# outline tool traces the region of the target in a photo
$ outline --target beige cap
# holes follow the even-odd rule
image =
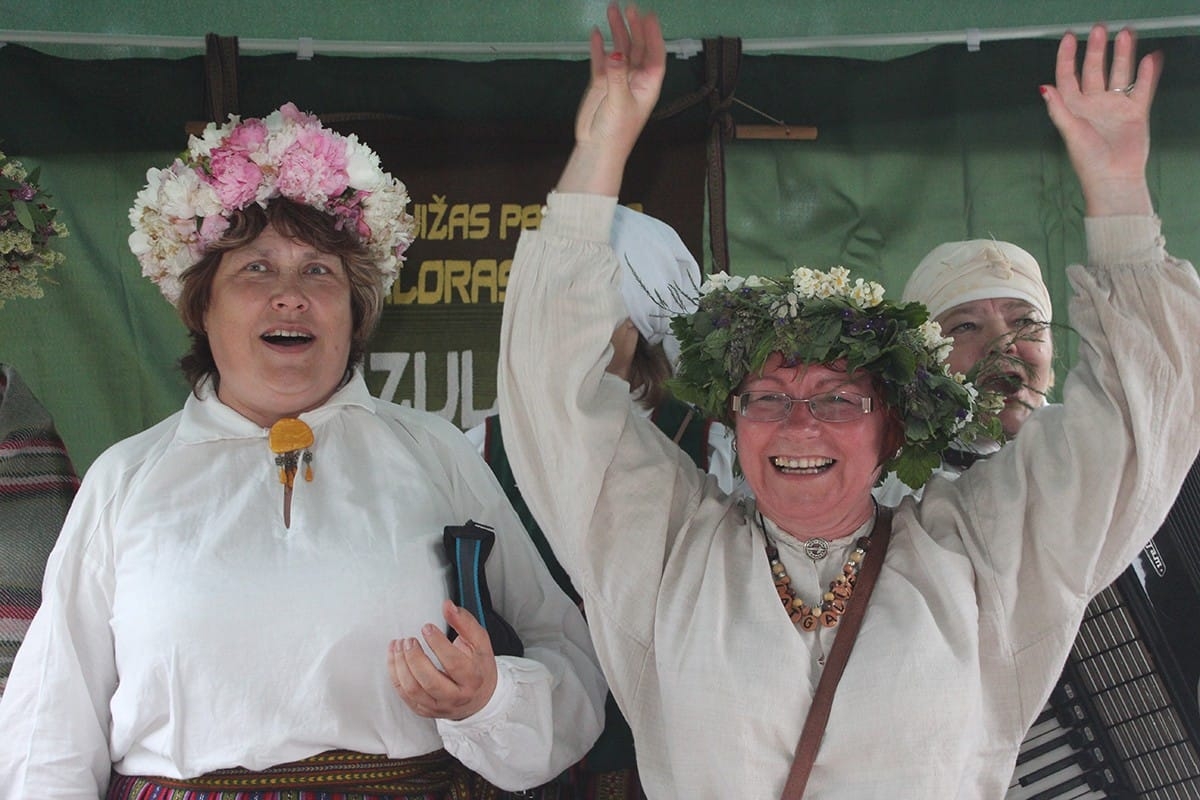
[[[1034,307],[1046,322],[1052,321],[1052,304],[1037,261],[1027,251],[1011,243],[987,239],[943,243],[925,256],[908,279],[902,294],[902,301],[920,302],[928,307],[931,319],[935,319],[953,307],[978,300],[1008,298],[1021,299]]]

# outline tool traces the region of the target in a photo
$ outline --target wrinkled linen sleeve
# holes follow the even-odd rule
[[[640,657],[650,653],[660,586],[677,539],[706,497],[723,498],[713,478],[705,476],[675,444],[633,411],[627,383],[605,372],[612,351],[609,340],[616,325],[627,316],[619,292],[620,269],[607,240],[616,199],[592,195],[551,193],[540,231],[525,231],[518,245],[505,301],[498,382],[501,416],[508,455],[523,495],[584,600],[594,640],[616,697],[626,708],[648,665]]]
[[[1068,274],[1074,290],[1069,323],[1081,339],[1078,363],[1065,379],[1062,404],[1041,409],[1031,416],[1017,438],[989,460],[976,465],[954,483],[936,481],[927,486],[920,505],[905,505],[935,537],[957,531],[975,567],[983,640],[1000,643],[991,657],[1016,665],[1017,691],[1029,716],[1044,699],[1035,693],[1039,675],[1057,674],[1088,601],[1121,573],[1160,526],[1200,448],[1200,408],[1200,281],[1192,264],[1168,256],[1154,217],[1111,217],[1086,220],[1090,265],[1070,267]]]
[[[115,485],[110,462],[102,456],[93,466],[82,485],[48,561],[42,590],[43,600],[18,653],[0,708],[0,797],[4,800],[96,800],[106,793],[112,763],[109,744],[109,704],[117,683],[113,646],[109,622],[113,596],[112,564],[108,521]]]
[[[498,656],[498,686],[487,706],[463,721],[436,720],[448,753],[501,788],[515,792],[547,782],[586,755],[603,728],[605,687],[581,612],[556,585],[495,478],[464,435],[448,423],[435,430],[427,448],[440,458],[454,506],[462,511],[461,524],[471,519],[495,529],[495,545],[486,562],[486,576],[494,607],[515,629],[524,645],[524,657]]]

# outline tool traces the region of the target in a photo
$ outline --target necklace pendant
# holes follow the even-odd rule
[[[819,628],[832,628],[836,626],[852,594],[860,565],[870,545],[870,537],[864,537],[857,542],[857,547],[844,565],[840,574],[831,581],[828,589],[817,603],[810,606],[798,598],[787,571],[779,557],[778,549],[768,538],[764,546],[774,585],[781,602],[792,623],[798,625],[801,630],[811,633]],[[806,555],[815,562],[827,554],[829,545],[827,540],[817,538],[803,542]],[[766,535],[766,526],[760,514],[759,523]],[[820,664],[824,665],[824,653],[820,657]]]
[[[298,450],[303,450],[312,446],[314,442],[314,436],[310,427],[301,420],[293,418],[282,418],[272,425],[269,431],[268,439],[270,448],[275,454],[280,454]]]
[[[282,418],[269,428],[268,443],[271,451],[276,454],[274,461],[279,470],[279,481],[289,489],[293,488],[294,481],[299,465],[303,462],[305,481],[313,481],[312,454],[310,449],[314,442],[314,435],[310,427],[301,420],[293,418]]]
[[[822,559],[827,555],[829,547],[829,541],[819,537],[808,540],[804,542],[804,551],[808,558],[813,561],[818,561]]]

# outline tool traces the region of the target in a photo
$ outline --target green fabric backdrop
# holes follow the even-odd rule
[[[1050,122],[1037,87],[1052,80],[1057,42],[1033,41],[987,46],[975,54],[958,47],[943,47],[889,62],[787,57],[744,58],[737,96],[788,123],[818,126],[817,141],[735,142],[727,156],[731,264],[734,273],[782,273],[796,266],[843,265],[899,294],[909,273],[926,253],[943,241],[992,237],[1017,243],[1038,258],[1050,288],[1057,321],[1068,322],[1065,265],[1085,259],[1081,194],[1061,141]],[[1149,180],[1171,253],[1196,262],[1200,254],[1200,84],[1200,38],[1144,42],[1165,51],[1167,63],[1154,108]],[[1077,343],[1069,331],[1056,331],[1059,378],[1075,359]]]
[[[1019,243],[1043,261],[1059,318],[1065,320],[1064,264],[1084,257],[1079,193],[1035,87],[1052,78],[1054,45],[1045,41],[985,45],[977,54],[950,45],[889,62],[797,57],[747,57],[741,70],[738,97],[777,118],[820,127],[816,142],[734,142],[726,152],[732,268],[737,273],[844,264],[897,290],[918,258],[942,240],[992,235]],[[187,344],[173,311],[144,278],[126,246],[128,209],[148,167],[166,164],[184,145],[183,124],[203,118],[203,68],[199,58],[71,62],[12,45],[0,49],[0,135],[5,152],[43,170],[43,178],[72,234],[62,245],[68,260],[41,301],[11,300],[0,312],[0,360],[16,367],[51,412],[81,472],[103,448],[177,410],[187,391],[174,366]],[[241,112],[260,115],[287,100],[323,112],[373,111],[412,117],[568,125],[587,70],[573,62],[466,63],[418,59],[294,58],[272,56],[241,59]],[[1200,157],[1200,37],[1158,40],[1167,53],[1166,75],[1156,107],[1151,184],[1172,253],[1195,260],[1200,254]],[[680,97],[702,83],[701,62],[672,61],[665,98]],[[1071,360],[1074,343],[1060,338],[1059,351]],[[738,106],[737,121],[764,121]],[[687,113],[703,125],[706,112],[702,105]],[[485,408],[493,399],[476,392],[474,407]]]

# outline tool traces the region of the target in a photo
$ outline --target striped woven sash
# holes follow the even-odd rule
[[[113,774],[106,800],[251,800],[355,800],[468,800],[498,798],[499,791],[468,770],[442,750],[411,758],[397,759],[339,750],[334,750],[298,761],[279,765],[258,772],[239,768],[222,769],[189,779]]]

